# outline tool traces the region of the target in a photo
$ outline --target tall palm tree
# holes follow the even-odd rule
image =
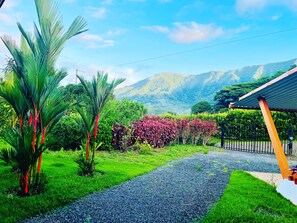
[[[9,69],[13,72],[14,76],[12,84],[8,83],[0,87],[0,95],[10,103],[18,116],[20,128],[18,134],[13,131],[7,137],[8,141],[12,146],[15,151],[10,153],[6,152],[2,153],[2,157],[10,154],[11,158],[16,162],[21,162],[12,154],[17,154],[24,150],[25,158],[31,161],[26,163],[26,168],[20,168],[23,186],[21,185],[24,194],[28,195],[28,174],[36,164],[38,157],[39,157],[37,172],[40,173],[40,168],[46,133],[59,119],[68,106],[63,103],[60,96],[55,90],[61,81],[67,74],[65,70],[55,68],[55,64],[67,40],[85,31],[86,22],[82,17],[77,17],[65,32],[61,17],[58,10],[57,5],[50,0],[35,0],[35,4],[38,18],[38,25],[34,23],[34,33],[27,32],[20,23],[16,23],[21,33],[22,38],[20,47],[10,38],[6,36],[0,37],[13,57],[8,64]],[[11,137],[18,138],[18,145],[10,142]],[[31,139],[31,146],[30,157],[28,150],[28,138]],[[23,129],[23,124],[24,118],[30,128]]]
[[[86,136],[86,159],[89,159],[89,148],[93,149],[92,150],[92,165],[94,165],[94,161],[95,147],[94,142],[91,146],[91,140],[93,137],[94,141],[97,137],[99,121],[102,110],[105,105],[111,98],[113,94],[115,88],[125,80],[121,78],[119,79],[115,79],[109,83],[108,80],[108,73],[98,72],[96,78],[95,76],[91,82],[85,80],[82,76],[77,76],[84,88],[91,102],[85,110],[79,107],[77,109],[82,118],[83,124],[85,130]]]

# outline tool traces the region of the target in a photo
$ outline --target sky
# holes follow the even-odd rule
[[[68,41],[58,61],[57,66],[66,68],[69,74],[62,84],[76,83],[75,72],[89,79],[99,71],[107,72],[113,78],[127,78],[123,85],[128,85],[162,72],[172,72],[184,74],[197,74],[210,71],[225,71],[249,65],[255,65],[288,60],[296,58],[297,46],[297,0],[203,0],[184,1],[180,0],[61,0],[57,1],[66,28],[78,16],[82,16],[88,23],[88,31]],[[0,36],[7,35],[19,41],[20,35],[16,25],[17,20],[28,30],[33,30],[33,21],[37,22],[34,0],[6,0],[0,10]],[[1,41],[0,46],[0,68],[3,68],[10,55]]]

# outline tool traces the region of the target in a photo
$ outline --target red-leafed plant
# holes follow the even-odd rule
[[[140,142],[142,142],[146,141],[152,146],[156,148],[158,147],[162,147],[166,145],[170,145],[173,141],[177,139],[178,135],[178,132],[176,123],[172,120],[155,116],[146,116],[141,120],[133,123],[134,131],[133,135],[135,139],[139,138]]]
[[[203,145],[207,145],[205,144],[210,140],[211,136],[215,135],[217,132],[217,127],[214,121],[210,120],[205,120],[207,121],[202,121],[202,131],[201,136]]]
[[[134,129],[131,127],[126,127],[122,124],[118,122],[117,122],[113,125],[112,130],[112,145],[115,150],[120,150],[124,152],[128,150],[128,148],[134,144],[135,142],[134,137],[132,137],[132,136]]]
[[[179,136],[182,140],[182,143],[185,144],[186,144],[188,139],[189,139],[190,134],[190,130],[189,121],[186,119],[179,119],[176,121],[178,130]]]
[[[200,139],[202,132],[203,125],[203,121],[199,119],[195,119],[193,120],[189,123],[190,133],[192,141],[193,144],[196,145],[198,144],[198,140]]]
[[[202,144],[204,145],[208,142],[211,137],[211,136],[215,135],[217,131],[217,127],[214,121],[210,120],[209,120],[193,119],[189,124],[190,130],[190,134],[192,139],[192,143],[196,145],[200,139],[202,140]]]

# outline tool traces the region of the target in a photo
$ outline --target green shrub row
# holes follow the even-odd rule
[[[142,104],[134,101],[124,99],[122,100],[113,100],[107,103],[106,107],[104,110],[102,117],[99,122],[98,133],[96,141],[102,143],[101,149],[106,150],[113,150],[112,143],[112,128],[115,123],[121,121],[126,127],[132,122],[140,119],[146,114],[146,110]],[[47,145],[50,150],[58,150],[62,148],[66,150],[71,150],[79,149],[79,147],[84,140],[83,127],[79,121],[80,117],[79,114],[73,111],[65,115],[56,125],[48,136]]]
[[[219,127],[219,131],[217,136],[220,136],[221,132],[221,125],[224,121],[226,128],[230,128],[235,126],[238,129],[237,132],[238,137],[241,134],[240,129],[252,129],[256,128],[265,130],[265,125],[261,111],[245,110],[230,110],[223,113],[217,113],[211,114],[207,113],[203,113],[191,115],[177,115],[167,114],[161,116],[173,119],[185,119],[192,120],[198,118],[204,120],[214,120]],[[293,135],[297,135],[297,113],[289,112],[271,112],[274,121],[279,134],[282,139],[288,139],[288,130],[291,125],[294,131]]]

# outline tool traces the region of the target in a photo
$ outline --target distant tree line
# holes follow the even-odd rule
[[[212,106],[209,102],[205,101],[202,101],[198,102],[191,107],[191,113],[194,114],[202,113],[207,112],[205,113],[223,112],[227,110],[228,110],[229,105],[231,102],[235,102],[239,100],[240,97],[268,82],[283,74],[285,72],[281,71],[277,71],[274,75],[262,77],[254,81],[237,84],[235,84],[231,86],[225,87],[216,93],[214,97],[214,102],[215,102]],[[296,66],[297,65],[292,65],[289,70],[295,68]]]

